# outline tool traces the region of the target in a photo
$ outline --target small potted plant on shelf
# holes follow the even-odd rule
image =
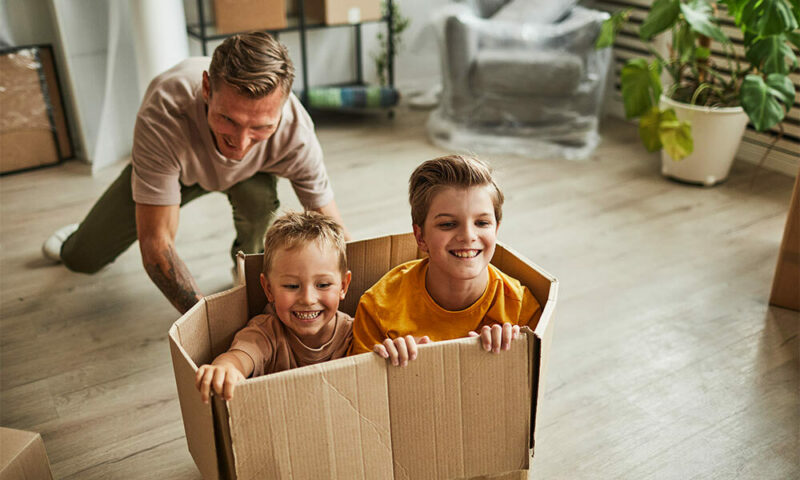
[[[621,89],[626,118],[639,118],[639,135],[648,151],[662,150],[662,174],[693,183],[712,185],[726,178],[748,120],[757,131],[766,131],[781,123],[794,102],[795,88],[788,74],[799,66],[791,45],[800,46],[800,0],[728,0],[717,3],[705,0],[656,0],[638,30],[639,37],[646,42],[654,60],[650,62],[642,58],[629,60],[620,73]],[[630,10],[614,13],[604,24],[596,46],[601,49],[613,45],[617,32],[629,20]],[[720,10],[725,9],[743,35],[743,51],[738,51],[720,26]],[[666,50],[655,48],[655,37],[665,32],[671,33]],[[661,80],[663,71],[668,75],[669,84],[664,90]],[[712,58],[712,49],[722,57],[724,62]]]

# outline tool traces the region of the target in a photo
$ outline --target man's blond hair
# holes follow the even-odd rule
[[[267,231],[265,237],[262,273],[268,277],[276,252],[281,249],[288,250],[314,242],[321,247],[331,247],[337,252],[339,259],[339,265],[340,273],[344,276],[347,271],[346,246],[343,229],[339,224],[330,217],[314,211],[289,212],[277,218]]]
[[[251,98],[261,98],[273,92],[276,88],[280,88],[286,97],[290,92],[294,77],[294,68],[286,47],[266,32],[253,32],[230,36],[214,50],[209,70],[209,74],[212,94],[222,81],[233,87],[240,93]]]
[[[491,190],[490,194],[492,199],[496,221],[499,223],[502,217],[502,205],[504,201],[504,196],[493,179],[491,167],[486,163],[473,156],[459,155],[448,155],[429,160],[418,166],[412,174],[409,180],[409,200],[411,207],[412,224],[423,228],[433,197],[444,187],[467,188],[477,186],[488,186]]]

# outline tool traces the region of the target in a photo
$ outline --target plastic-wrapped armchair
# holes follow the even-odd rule
[[[574,6],[575,2],[546,0],[474,0],[469,4],[450,5],[437,14],[437,29],[440,47],[443,85],[441,103],[428,120],[428,132],[433,142],[450,150],[497,153],[515,153],[534,157],[552,156],[586,159],[599,141],[597,129],[611,53],[610,49],[594,50],[594,44],[607,13]]]

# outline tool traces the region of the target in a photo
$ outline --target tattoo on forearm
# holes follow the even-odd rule
[[[196,303],[199,295],[197,286],[187,267],[177,254],[173,246],[168,246],[165,250],[161,251],[158,260],[144,262],[145,269],[152,280],[167,298],[180,312],[184,313]]]

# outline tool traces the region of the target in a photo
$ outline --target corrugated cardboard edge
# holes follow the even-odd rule
[[[197,367],[189,354],[183,347],[180,330],[189,320],[200,314],[206,322],[205,328],[207,332],[206,300],[202,299],[173,324],[169,331],[169,338],[170,348],[186,438],[189,450],[204,479],[219,480],[219,462],[217,456],[217,443],[215,438],[214,419],[211,405],[203,404],[194,384],[195,374]],[[208,347],[210,351],[210,338]]]
[[[0,442],[3,451],[2,458],[2,465],[0,465],[0,480],[38,480],[53,479],[49,462],[43,441],[39,433],[0,427]],[[6,458],[10,450],[16,450],[11,456]]]
[[[534,356],[530,359],[534,376],[532,382],[533,387],[531,419],[532,418],[530,445],[532,456],[534,452],[537,414],[545,393],[546,369],[549,357],[549,353],[553,335],[554,318],[558,291],[558,280],[539,266],[517,251],[498,241],[498,246],[518,259],[550,282],[547,300],[543,306],[543,310],[537,325],[533,330],[534,338],[531,350]]]

